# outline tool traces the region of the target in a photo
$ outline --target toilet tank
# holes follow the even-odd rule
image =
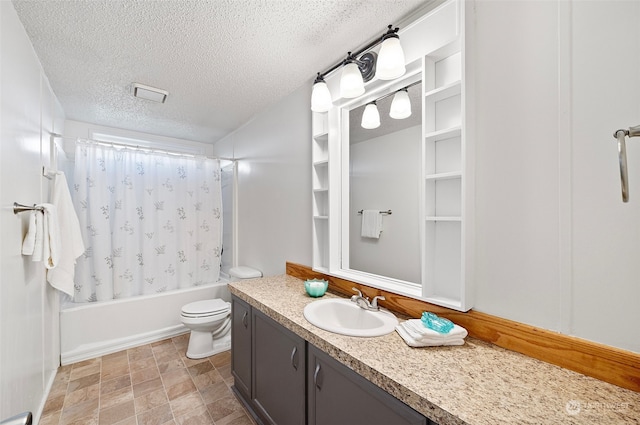
[[[229,270],[229,274],[231,277],[231,281],[235,281],[243,279],[247,279],[256,278],[262,277],[262,272],[256,269],[246,266],[237,266],[239,267],[234,267]]]

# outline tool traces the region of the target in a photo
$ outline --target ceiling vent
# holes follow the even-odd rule
[[[135,97],[144,99],[160,103],[164,103],[166,100],[169,93],[168,91],[137,83],[133,83],[133,96]]]

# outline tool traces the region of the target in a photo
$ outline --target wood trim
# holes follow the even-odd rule
[[[414,318],[420,317],[423,311],[430,311],[447,318],[466,328],[471,336],[510,350],[608,382],[640,393],[640,354],[566,335],[472,310],[465,313],[438,306],[425,302],[328,275],[314,271],[309,266],[286,262],[286,274],[302,279],[319,278],[329,280],[329,291],[348,296],[353,295],[352,287],[356,287],[369,297],[382,295],[387,299],[378,304],[392,311]]]

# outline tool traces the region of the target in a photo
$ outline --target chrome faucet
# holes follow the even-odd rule
[[[352,290],[354,290],[358,294],[351,297],[351,301],[354,302],[361,308],[372,311],[379,311],[378,300],[385,300],[385,297],[381,296],[375,296],[371,302],[370,302],[368,298],[363,296],[362,292],[353,286]]]

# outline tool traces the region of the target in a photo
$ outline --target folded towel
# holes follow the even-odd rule
[[[60,241],[60,254],[57,260],[57,267],[48,270],[47,275],[47,281],[55,288],[67,294],[72,297],[74,296],[74,286],[75,260],[85,251],[85,247],[82,238],[80,226],[73,204],[64,173],[59,172],[55,175],[52,191],[52,203],[56,206],[59,232],[65,236]]]
[[[425,326],[420,319],[411,319],[404,322],[403,323],[405,327],[413,337],[417,339],[438,340],[443,340],[465,338],[468,334],[466,329],[458,325],[454,324],[454,328],[446,334],[443,334],[436,331]]]
[[[406,330],[406,328],[402,323],[396,326],[396,332],[402,337],[406,344],[412,347],[423,347],[446,346],[457,346],[464,345],[464,338],[456,338],[447,340],[433,341],[427,341],[417,340],[411,337],[409,333]]]
[[[33,255],[35,246],[36,236],[36,215],[40,213],[37,211],[33,211],[30,215],[29,220],[29,224],[28,231],[23,241],[22,250],[22,255]]]
[[[373,238],[378,239],[382,230],[382,215],[379,210],[363,210],[362,214],[361,237]]]

